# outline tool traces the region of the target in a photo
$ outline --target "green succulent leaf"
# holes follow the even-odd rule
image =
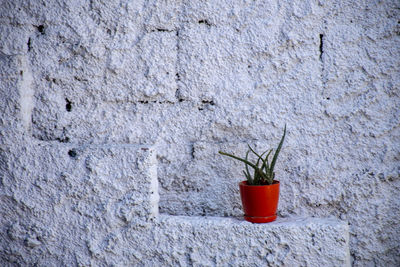
[[[251,185],[253,182],[248,168],[248,164],[246,162],[245,165],[245,172],[246,170],[245,175],[246,177],[249,185]],[[248,157],[249,151],[247,151],[246,155],[245,160],[248,161]]]
[[[272,161],[270,167],[270,176],[274,177],[273,176],[273,173],[276,161],[278,157],[279,153],[281,149],[285,138],[286,132],[286,125],[285,123],[284,131],[283,135],[281,139],[277,149],[275,153]]]
[[[262,169],[265,169],[265,173],[269,174],[268,173],[268,171],[270,167],[269,164],[268,158],[271,153],[273,150],[274,149],[270,149],[268,153],[265,158],[266,159],[262,159],[263,162]]]
[[[252,183],[251,175],[247,174],[244,170],[243,172],[247,180],[248,185],[251,185]]]
[[[269,163],[269,157],[273,151],[273,149],[267,150],[260,155],[256,152],[254,150],[249,144],[248,146],[249,150],[247,151],[244,159],[228,153],[220,151],[218,152],[222,155],[227,156],[240,161],[245,164],[245,169],[243,172],[246,178],[249,185],[255,185],[272,184],[274,180],[275,175],[274,168],[281,149],[286,135],[286,123],[285,125],[283,135],[277,148],[272,159],[271,163]],[[248,158],[251,151],[258,159],[254,163],[250,162]],[[253,175],[250,174],[249,167],[254,169]],[[266,154],[265,158],[263,156]]]
[[[256,166],[247,160],[243,159],[231,154],[220,151],[219,150],[219,154],[223,155],[228,156],[235,159],[243,162],[249,166],[255,169],[257,168]]]
[[[267,150],[260,155],[253,150],[249,144],[248,146],[251,152],[252,151],[258,158],[258,159],[256,163],[257,168],[258,167],[260,162],[260,159],[263,163],[263,159],[262,156],[269,150]],[[261,165],[261,169],[262,171],[262,167]]]

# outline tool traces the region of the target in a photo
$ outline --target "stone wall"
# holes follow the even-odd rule
[[[237,184],[241,179],[242,166],[217,154],[220,149],[244,155],[248,144],[254,145],[258,151],[277,146],[286,122],[289,132],[277,164],[276,174],[281,183],[281,198],[278,211],[281,217],[303,216],[334,217],[350,223],[350,249],[353,266],[397,266],[400,261],[400,229],[398,225],[400,197],[400,100],[399,96],[400,42],[399,4],[395,1],[127,1],[10,1],[0,2],[0,162],[2,215],[12,214],[10,207],[32,212],[36,217],[51,212],[35,205],[37,200],[29,198],[33,190],[49,187],[55,189],[40,197],[57,202],[56,193],[70,187],[86,190],[79,186],[89,183],[86,195],[94,198],[85,200],[88,206],[79,212],[96,212],[97,208],[92,206],[97,194],[119,185],[105,179],[99,188],[90,183],[90,169],[82,162],[81,171],[87,175],[80,179],[61,171],[65,166],[50,163],[63,162],[83,155],[96,159],[96,155],[113,155],[112,149],[104,151],[104,146],[125,147],[123,154],[115,157],[119,160],[134,160],[138,154],[130,146],[134,144],[152,144],[158,165],[159,203],[160,212],[172,215],[209,216],[238,216],[242,214]],[[14,238],[8,227],[13,221],[2,220],[2,238]],[[108,177],[99,166],[95,177]],[[24,226],[24,233],[35,226]]]

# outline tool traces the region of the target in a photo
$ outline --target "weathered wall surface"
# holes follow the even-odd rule
[[[400,43],[399,4],[395,1],[106,1],[2,1],[0,9],[0,116],[2,203],[10,203],[22,209],[29,209],[30,205],[22,200],[29,195],[30,186],[18,196],[10,189],[17,181],[32,185],[37,180],[28,174],[37,168],[49,168],[58,178],[57,166],[51,166],[49,159],[30,161],[23,148],[26,144],[65,145],[67,150],[87,145],[152,144],[157,152],[160,212],[175,215],[203,215],[236,216],[241,214],[237,184],[241,179],[241,166],[216,154],[219,149],[244,155],[247,142],[261,151],[277,145],[285,122],[288,126],[288,135],[277,166],[276,174],[281,183],[280,216],[304,215],[325,217],[333,216],[350,222],[350,253],[355,266],[394,266],[400,262],[400,230],[398,225],[400,196],[400,104],[399,51]],[[21,155],[21,162],[10,161],[10,155]],[[53,155],[70,158],[67,152]],[[10,147],[22,152],[10,152]]]

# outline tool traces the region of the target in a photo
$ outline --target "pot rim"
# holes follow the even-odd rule
[[[240,182],[239,181],[239,186],[249,187],[264,186],[271,186],[276,185],[281,183],[277,180],[273,180],[273,183],[270,185],[247,185],[247,181],[245,180]]]

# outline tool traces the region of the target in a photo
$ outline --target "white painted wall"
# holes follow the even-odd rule
[[[12,183],[34,183],[34,178],[18,173],[42,167],[38,160],[28,160],[21,151],[21,162],[10,162],[4,144],[61,144],[72,148],[84,145],[154,144],[157,155],[160,202],[160,212],[176,215],[238,216],[242,214],[237,184],[241,179],[241,165],[216,154],[219,149],[244,155],[247,143],[256,146],[258,152],[277,145],[285,123],[288,127],[288,134],[278,162],[276,174],[281,183],[281,197],[279,211],[281,217],[301,216],[334,217],[349,221],[351,255],[354,266],[397,266],[400,261],[399,195],[400,183],[400,105],[399,96],[400,42],[399,3],[395,1],[129,1],[33,1],[2,1],[0,5],[0,127],[2,194],[2,205],[25,205],[21,199],[30,195],[28,191],[13,191]]]

